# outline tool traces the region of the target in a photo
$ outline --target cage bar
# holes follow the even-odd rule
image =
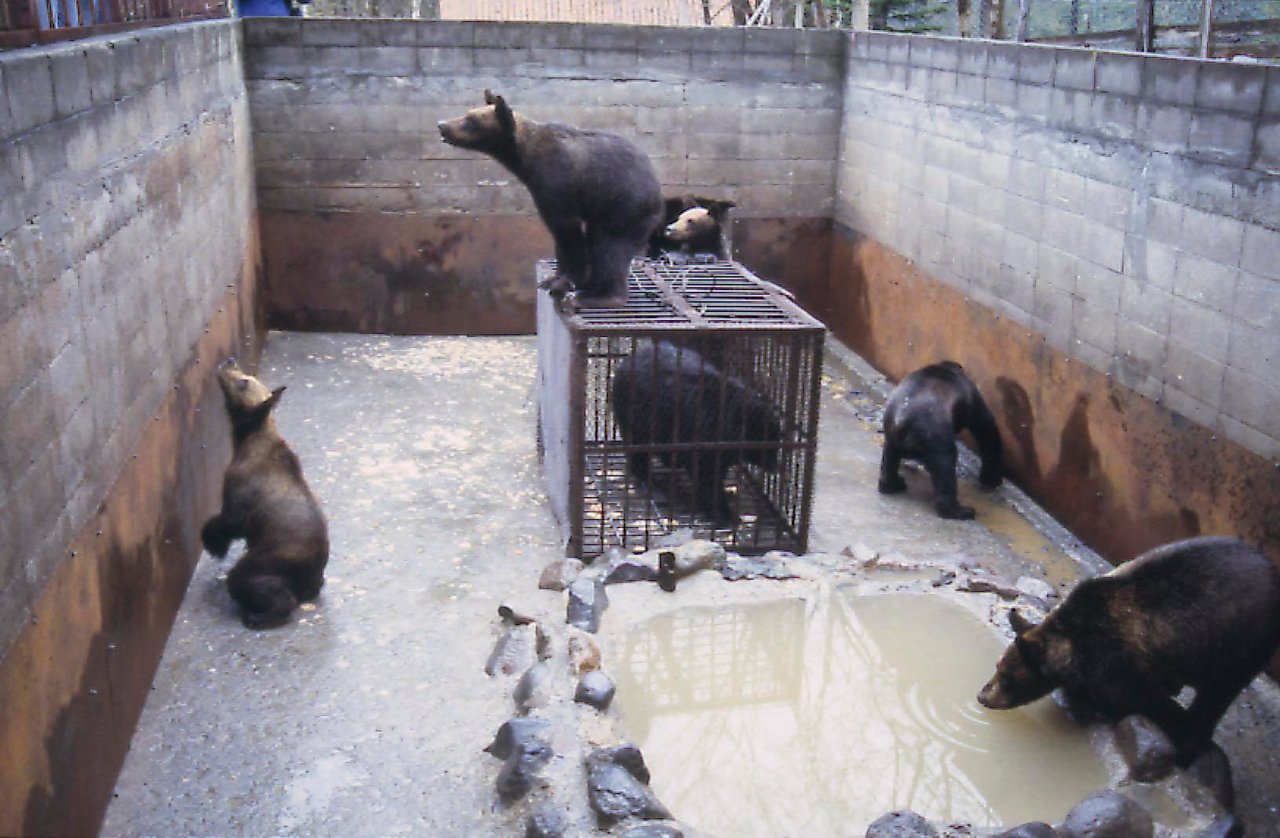
[[[629,301],[625,308],[570,312],[543,290],[538,293],[539,444],[549,496],[569,555],[589,560],[612,548],[643,551],[680,535],[712,539],[743,555],[782,550],[800,553],[807,549],[818,431],[818,400],[825,328],[782,291],[731,260],[677,265],[664,260],[634,260],[629,277]],[[555,262],[545,261],[537,265],[539,282],[554,276]]]

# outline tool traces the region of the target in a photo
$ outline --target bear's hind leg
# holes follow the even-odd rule
[[[1185,713],[1185,721],[1178,730],[1168,730],[1177,749],[1177,764],[1184,768],[1190,765],[1210,743],[1217,725],[1233,701],[1252,680],[1251,676],[1223,684],[1197,689],[1195,698]]]
[[[627,279],[632,259],[641,251],[643,243],[628,236],[621,236],[594,229],[589,231],[589,254],[590,262],[587,282],[580,287],[573,301],[579,308],[620,308],[625,306],[628,298]]]
[[[902,453],[899,447],[886,437],[883,449],[878,490],[882,494],[900,493],[907,488],[907,484],[900,474],[899,469],[902,458]]]
[[[553,226],[547,224],[554,239],[557,264],[557,275],[543,285],[554,297],[561,297],[574,288],[581,288],[586,283],[587,257],[588,245],[580,222],[576,219],[570,219]]]
[[[975,512],[973,508],[959,504],[957,497],[956,463],[957,459],[954,442],[949,447],[941,446],[924,454],[923,459],[932,481],[937,514],[941,517],[949,519],[967,520],[975,518]]]
[[[257,629],[273,628],[285,624],[299,601],[284,576],[264,570],[247,555],[229,572],[227,581],[229,593],[240,608],[243,621],[246,627]]]
[[[201,531],[201,541],[206,551],[211,555],[217,558],[224,558],[232,541],[239,537],[224,515],[218,514],[212,517],[206,522]]]

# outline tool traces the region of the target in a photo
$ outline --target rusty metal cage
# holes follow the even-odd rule
[[[626,308],[568,312],[544,290],[538,296],[539,448],[550,498],[569,555],[590,559],[614,547],[630,550],[647,549],[678,533],[712,539],[744,555],[779,550],[801,553],[807,549],[817,443],[819,390],[825,328],[780,290],[731,260],[685,264],[639,259],[632,262]],[[539,282],[555,274],[554,261],[538,263]]]

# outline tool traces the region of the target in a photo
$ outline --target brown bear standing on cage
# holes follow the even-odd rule
[[[677,262],[692,259],[725,259],[729,257],[725,234],[725,227],[729,212],[735,205],[733,201],[683,196],[665,199],[662,223],[657,226],[649,241],[648,256],[654,259],[667,258]]]
[[[639,342],[634,352],[616,364],[611,387],[612,408],[623,443],[633,445],[694,444],[691,451],[662,451],[655,454],[666,466],[683,469],[693,481],[693,507],[720,528],[735,527],[739,519],[724,488],[724,478],[730,466],[748,464],[774,471],[778,464],[778,444],[784,436],[771,405],[738,379],[724,375],[693,348],[665,341]],[[633,452],[627,456],[628,473],[637,483],[652,490],[649,452]],[[700,444],[739,443],[742,447],[696,448]]]
[[[878,491],[887,494],[906,490],[906,484],[898,471],[902,459],[915,459],[923,464],[931,477],[937,513],[943,518],[970,519],[975,515],[973,508],[958,504],[956,471],[957,457],[956,436],[967,428],[974,436],[982,461],[980,484],[985,488],[996,488],[1003,480],[1001,439],[994,419],[978,390],[957,362],[946,361],[924,367],[908,375],[894,388],[887,402],[883,422],[884,442]]]
[[[662,212],[661,186],[649,157],[632,142],[614,133],[583,129],[556,123],[540,123],[512,111],[502,97],[485,90],[485,106],[437,125],[443,139],[451,145],[484,153],[498,161],[526,185],[540,215],[554,238],[558,273],[548,289],[558,296],[576,288],[571,301],[578,307],[608,308],[625,306],[627,298],[627,276],[632,258],[641,253]]]
[[[1135,713],[1147,716],[1168,734],[1176,747],[1178,764],[1186,766],[1210,743],[1215,727],[1233,700],[1264,667],[1280,641],[1280,572],[1265,555],[1233,537],[1198,537],[1161,546],[1141,555],[1102,576],[1085,580],[1037,626],[1012,610],[1009,620],[1017,635],[997,665],[996,673],[977,696],[986,707],[1002,709],[1024,705],[1062,687],[1069,707],[1078,715],[1095,714],[1114,721]],[[1195,690],[1195,698],[1187,709],[1173,699],[1187,685]]]
[[[270,391],[260,380],[243,372],[232,358],[220,365],[217,373],[232,427],[233,458],[224,475],[222,509],[205,524],[200,535],[206,550],[215,557],[224,558],[232,540],[246,539],[246,551],[227,576],[228,591],[241,610],[243,622],[250,628],[268,628],[284,624],[298,603],[316,598],[323,584],[329,549],[326,519],[303,477],[299,461],[278,432],[271,414],[285,388]]]

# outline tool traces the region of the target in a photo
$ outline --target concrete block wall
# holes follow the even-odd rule
[[[0,834],[93,834],[192,566],[200,554],[196,532],[216,497],[229,437],[211,372],[214,357],[256,346],[253,282],[259,265],[249,112],[242,74],[240,29],[234,20],[183,25],[0,54],[0,483],[0,754]]]
[[[1256,65],[879,33],[857,33],[850,49],[836,222],[878,241],[962,294],[1043,336],[1050,346],[1262,457],[1280,458],[1280,180],[1280,69]]]
[[[633,139],[650,154],[668,191],[734,199],[742,219],[829,220],[834,203],[845,40],[836,32],[511,23],[259,19],[245,21],[247,81],[254,123],[259,201],[264,215],[269,309],[291,327],[357,328],[384,331],[447,329],[443,318],[414,310],[424,295],[455,314],[448,321],[470,320],[476,330],[532,330],[534,304],[528,260],[552,253],[524,186],[489,158],[443,144],[436,123],[482,105],[482,91],[490,87],[528,118],[616,131]],[[346,325],[332,311],[366,304],[381,301]],[[307,257],[340,238],[345,250],[317,264]],[[527,243],[505,259],[493,254],[494,239]],[[281,289],[304,275],[310,300]],[[379,219],[379,236],[359,230],[362,217]],[[346,293],[355,284],[363,291],[346,302],[316,302]],[[470,284],[472,297],[459,302],[457,287]],[[322,278],[341,264],[344,278]]]

